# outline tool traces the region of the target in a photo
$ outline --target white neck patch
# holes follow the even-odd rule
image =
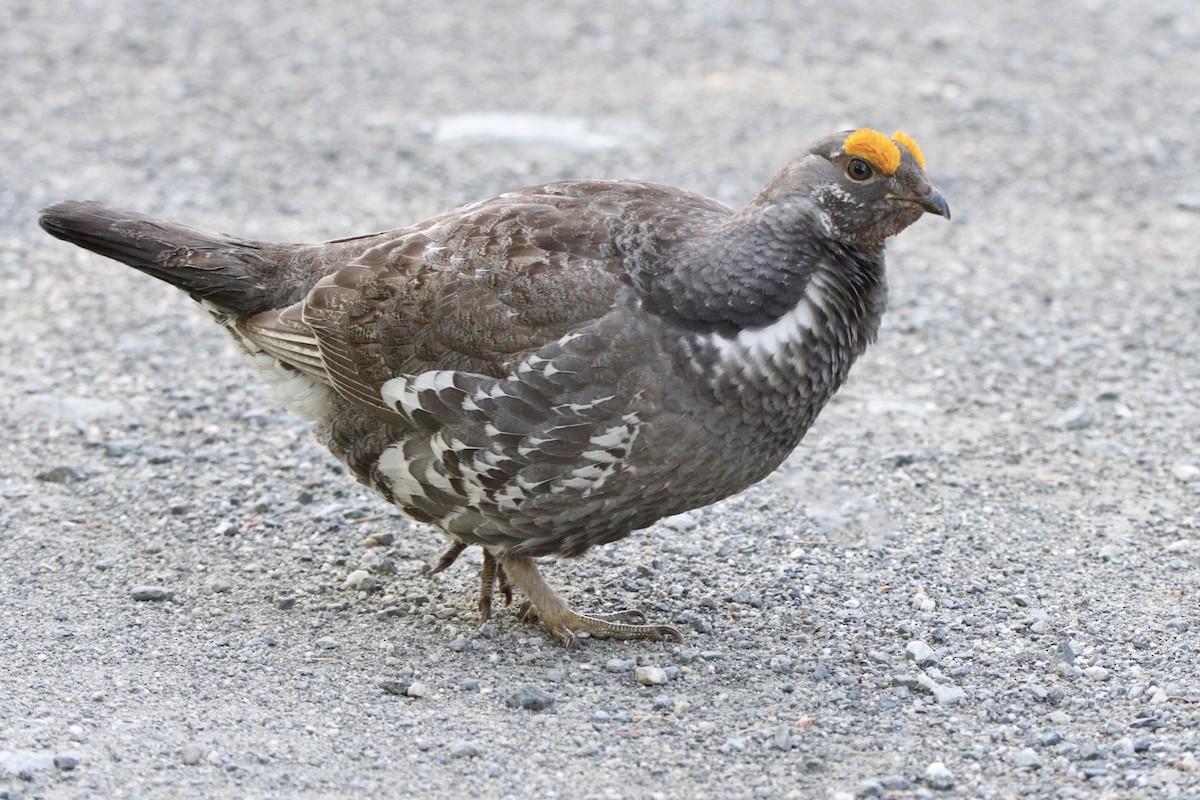
[[[771,324],[757,328],[747,328],[740,331],[733,338],[716,335],[712,336],[711,341],[724,361],[742,364],[748,359],[755,361],[767,359],[785,350],[790,343],[802,344],[806,333],[813,330],[815,323],[815,311],[824,308],[825,294],[822,280],[819,272],[812,277],[804,293],[794,307]]]

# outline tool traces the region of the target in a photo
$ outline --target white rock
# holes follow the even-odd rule
[[[371,591],[378,587],[378,580],[365,570],[360,569],[352,571],[347,577],[344,584],[346,588],[356,590]]]
[[[1200,468],[1193,464],[1185,462],[1179,462],[1172,466],[1172,476],[1177,480],[1181,482],[1188,482],[1200,480]]]
[[[955,781],[955,777],[943,762],[935,761],[928,765],[924,774],[924,779],[927,785],[934,789],[941,790],[948,790],[954,787]]]
[[[668,682],[668,676],[666,671],[659,667],[647,666],[635,668],[634,676],[638,683],[645,686],[659,686]]]
[[[924,667],[937,663],[938,659],[936,653],[924,642],[917,640],[912,640],[906,646],[906,655],[919,666]]]

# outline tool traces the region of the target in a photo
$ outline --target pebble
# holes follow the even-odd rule
[[[906,655],[920,667],[927,667],[938,663],[938,658],[935,652],[925,643],[918,640],[914,640],[909,642],[906,646]]]
[[[1200,194],[1178,194],[1175,199],[1176,206],[1182,210],[1191,211],[1200,211]]]
[[[1172,475],[1176,481],[1185,483],[1200,480],[1200,467],[1186,462],[1181,462],[1173,465],[1172,470]]]
[[[861,782],[855,796],[857,798],[876,798],[883,797],[885,793],[884,787],[879,781],[867,779]]]
[[[625,672],[634,668],[636,662],[632,660],[616,659],[610,659],[605,664],[606,671],[616,673]]]
[[[668,673],[663,669],[658,667],[648,666],[637,667],[634,672],[635,678],[640,685],[647,686],[660,686],[666,684],[668,680]]]
[[[315,645],[317,648],[325,650],[331,650],[339,647],[339,643],[334,637],[323,637],[316,640]]]
[[[412,681],[407,687],[404,692],[404,695],[411,698],[417,699],[425,697],[428,693],[427,685],[419,681]]]
[[[720,750],[726,754],[745,752],[747,746],[745,739],[734,737],[728,739],[721,745]]]
[[[1036,751],[1031,748],[1023,748],[1013,756],[1013,762],[1017,767],[1029,769],[1040,769],[1042,766],[1042,760]]]
[[[55,394],[30,394],[15,403],[12,410],[16,416],[57,420],[67,422],[79,422],[107,416],[120,416],[127,413],[125,404],[114,401],[99,400],[94,398],[53,393]]]
[[[791,728],[789,724],[784,723],[777,727],[773,738],[773,743],[776,748],[785,752],[792,750],[793,742],[791,732]]]
[[[481,755],[481,749],[468,740],[461,740],[452,741],[448,747],[451,757],[458,759],[461,758],[473,758]]]
[[[77,757],[67,754],[58,754],[53,757],[53,763],[55,767],[61,771],[72,771],[79,765],[80,761]]]
[[[351,572],[345,580],[344,585],[347,589],[363,591],[374,591],[380,587],[380,583],[378,579],[365,570],[359,569]]]
[[[603,130],[596,129],[588,118],[498,111],[464,113],[442,117],[436,120],[434,127],[434,141],[439,142],[462,142],[473,143],[499,141],[529,145],[558,146],[574,151],[587,152],[617,147],[629,140],[642,141],[655,139],[656,135],[646,129],[630,124],[619,126],[609,125]]]
[[[133,600],[142,602],[149,601],[162,601],[170,599],[173,593],[168,590],[161,587],[151,586],[140,586],[132,589],[130,595]]]
[[[1071,409],[1059,416],[1055,423],[1055,427],[1072,431],[1085,429],[1093,425],[1095,421],[1095,416],[1093,412],[1085,408],[1077,407]]]
[[[49,470],[36,474],[35,479],[48,483],[63,484],[70,484],[84,480],[85,476],[81,469],[72,466],[64,465],[55,467]]]
[[[510,708],[518,708],[531,711],[541,711],[551,708],[555,701],[554,696],[537,686],[530,684],[526,684],[511,694],[505,701]]]
[[[1083,669],[1083,675],[1092,680],[1104,681],[1109,679],[1110,675],[1109,670],[1101,666],[1091,666]]]
[[[924,612],[931,612],[935,610],[937,605],[935,601],[922,591],[915,594],[911,602],[912,608]]]
[[[183,763],[186,765],[193,766],[198,764],[204,759],[205,753],[203,748],[196,744],[188,744],[183,747],[181,755]]]
[[[383,689],[385,693],[400,696],[406,696],[412,681],[400,680],[382,680],[377,684]]]
[[[955,784],[955,778],[952,772],[947,768],[943,762],[935,761],[928,765],[924,773],[924,780],[927,785],[936,790],[945,791],[953,788]]]
[[[939,705],[951,705],[965,700],[967,696],[965,690],[957,686],[940,684],[926,675],[922,674],[917,676],[917,683],[931,693]]]

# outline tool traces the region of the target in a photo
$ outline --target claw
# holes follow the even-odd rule
[[[466,549],[467,544],[459,541],[456,541],[444,552],[437,563],[426,574],[431,575],[436,574],[443,571],[453,564],[461,553]]]
[[[497,556],[485,548],[481,573],[478,606],[482,622],[488,621],[492,615],[495,592],[499,590],[507,607],[512,604],[515,587],[528,597],[518,611],[518,618],[525,623],[540,621],[550,634],[569,649],[575,647],[580,633],[599,639],[609,638],[629,640],[671,640],[682,643],[684,637],[672,626],[647,624],[645,615],[641,611],[630,610],[590,615],[583,615],[573,612],[559,595],[544,581],[532,559],[527,557]],[[431,575],[443,571],[453,564],[468,545],[457,541],[451,544],[427,574]]]
[[[485,549],[484,554],[484,561],[480,576],[480,585],[479,606],[482,622],[486,622],[491,616],[494,591],[498,587],[504,599],[505,607],[511,605],[513,597],[512,588],[503,567],[495,556]]]
[[[609,638],[629,640],[671,640],[682,643],[683,637],[677,629],[664,625],[640,624],[646,617],[639,611],[624,611],[592,616],[578,614],[570,609],[558,594],[545,583],[532,559],[525,557],[501,557],[500,563],[516,588],[520,589],[529,599],[521,608],[520,617],[524,623],[539,618],[547,631],[569,649],[575,646],[579,634],[585,634],[598,639]]]

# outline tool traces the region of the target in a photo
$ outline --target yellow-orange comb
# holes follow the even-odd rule
[[[863,128],[855,131],[846,138],[843,144],[843,150],[846,154],[863,158],[886,175],[893,175],[901,163],[901,154],[896,142],[876,130]]]
[[[891,138],[897,143],[909,151],[923,171],[925,168],[925,160],[921,150],[915,141],[909,136],[902,131],[897,130]]]

